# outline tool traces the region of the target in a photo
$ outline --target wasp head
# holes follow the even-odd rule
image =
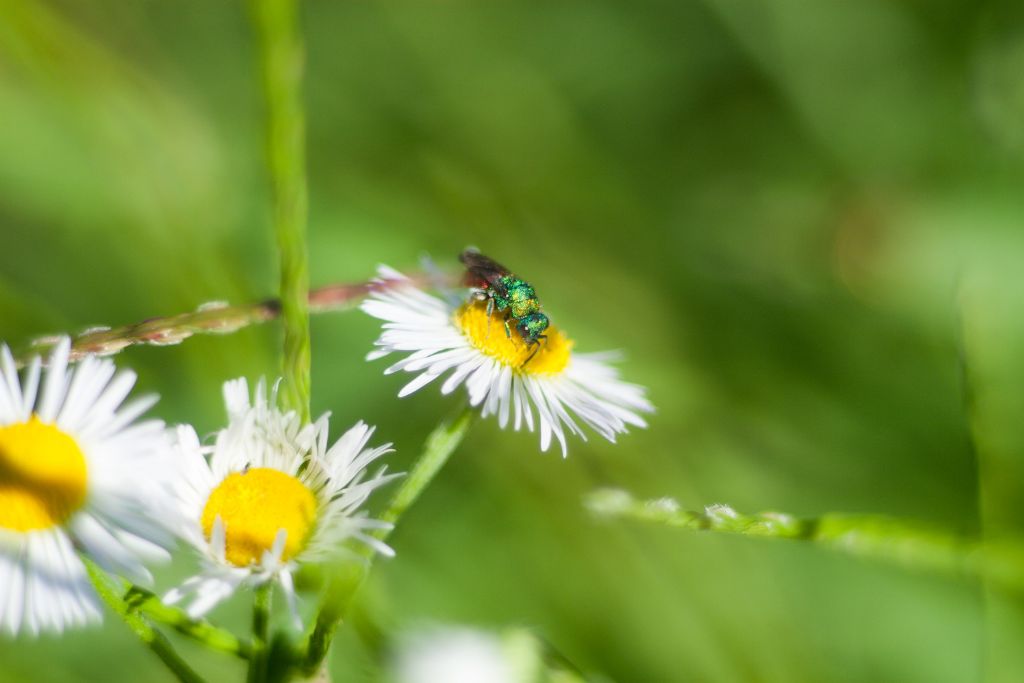
[[[524,341],[528,344],[536,344],[550,324],[548,317],[544,313],[535,312],[522,317],[517,323],[516,327]]]

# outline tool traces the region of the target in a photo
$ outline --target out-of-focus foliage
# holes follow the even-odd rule
[[[688,0],[673,2],[306,2],[312,283],[367,279],[378,262],[413,270],[426,252],[452,270],[459,250],[472,243],[512,266],[535,284],[549,313],[587,350],[623,348],[626,377],[649,386],[658,411],[648,428],[610,444],[575,441],[567,460],[537,453],[536,438],[482,422],[393,538],[398,558],[380,565],[362,603],[362,639],[344,629],[333,664],[368,682],[378,676],[378,632],[425,619],[534,628],[578,667],[618,681],[885,681],[957,683],[979,679],[984,662],[1010,672],[977,586],[856,562],[808,547],[596,523],[579,504],[586,491],[611,484],[647,497],[673,495],[689,508],[716,502],[811,516],[831,511],[895,514],[971,534],[993,519],[1001,531],[1019,532],[1022,380],[1024,245],[1024,15],[1017,4],[960,0]],[[250,301],[273,294],[276,281],[262,150],[262,113],[253,42],[243,3],[190,0],[20,2],[0,1],[0,338],[17,345],[34,335],[185,311],[207,300]],[[458,401],[429,388],[399,402],[401,379],[363,362],[376,326],[357,312],[314,319],[313,412],[333,411],[337,427],[365,418],[400,449],[391,461],[400,469],[414,457],[422,438]],[[119,358],[162,396],[161,415],[210,432],[223,418],[218,385],[227,378],[277,373],[278,330],[272,325],[225,337],[195,338],[178,347],[133,349]],[[38,640],[0,641],[0,681],[168,679],[122,626],[110,618],[102,629]],[[202,654],[199,667],[213,677],[238,674],[235,664]],[[246,606],[238,601],[214,617],[243,625]]]

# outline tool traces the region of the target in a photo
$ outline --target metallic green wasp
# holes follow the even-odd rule
[[[548,338],[543,334],[550,324],[548,317],[540,311],[541,305],[534,289],[529,283],[511,273],[508,269],[473,249],[467,249],[458,257],[467,269],[465,284],[474,288],[476,294],[488,300],[487,313],[491,314],[495,308],[505,314],[504,325],[507,336],[511,338],[511,326],[514,325],[524,342],[530,346],[539,345],[539,340]]]

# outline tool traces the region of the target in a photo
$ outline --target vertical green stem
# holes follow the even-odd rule
[[[309,420],[310,372],[310,345],[308,300],[309,286],[308,255],[306,235],[308,206],[305,161],[305,120],[301,89],[304,59],[297,0],[250,0],[255,27],[259,39],[263,85],[267,109],[267,138],[268,160],[273,196],[273,220],[280,260],[281,315],[284,328],[283,395],[288,407],[297,411],[304,422]]]
[[[269,581],[256,588],[254,601],[252,623],[252,641],[250,662],[247,679],[248,683],[266,683],[268,669],[270,608],[272,597],[273,583]]]
[[[119,591],[112,586],[108,577],[93,561],[83,557],[84,562],[89,578],[97,592],[110,609],[117,614],[140,640],[151,649],[177,679],[183,683],[203,683],[203,679],[180,657],[163,634],[152,627],[147,620],[122,599]]]
[[[1007,253],[1008,261],[976,263],[967,269],[960,291],[966,409],[978,468],[978,503],[982,537],[986,544],[996,544],[1024,536],[1024,431],[1021,427],[1021,417],[1024,413],[1024,354],[1020,353],[1024,344],[1024,284],[1019,276],[1019,265],[1013,255]],[[989,683],[1017,683],[1024,668],[1024,599],[1020,592],[999,591],[996,581],[985,581],[984,601],[985,613],[982,659],[983,680]]]
[[[467,407],[453,420],[443,422],[428,436],[422,453],[379,519],[395,525],[433,480],[465,437],[476,411]],[[345,572],[335,577],[328,589],[320,607],[315,626],[307,645],[304,669],[307,673],[316,672],[328,651],[335,630],[348,611],[353,596],[361,585],[370,568],[373,550],[363,547],[366,562],[352,564],[345,567]],[[390,535],[391,529],[380,529],[373,534],[384,542]]]

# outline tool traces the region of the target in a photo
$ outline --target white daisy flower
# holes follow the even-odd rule
[[[277,406],[276,386],[268,398],[265,382],[259,381],[251,404],[246,379],[237,379],[223,385],[230,424],[218,433],[213,447],[202,447],[192,427],[178,427],[177,449],[184,472],[178,492],[181,513],[186,517],[185,538],[200,552],[201,572],[164,596],[168,605],[190,598],[187,613],[197,619],[238,589],[276,580],[283,589],[292,614],[298,624],[293,573],[301,563],[320,561],[346,551],[341,544],[351,537],[362,541],[383,554],[392,555],[391,549],[366,532],[391,526],[368,518],[358,511],[372,491],[398,475],[386,475],[383,468],[367,478],[366,469],[373,460],[391,451],[390,444],[375,448],[365,448],[375,429],[359,422],[328,448],[328,414],[313,424],[302,426],[296,412],[282,412]]]
[[[157,401],[154,395],[124,403],[137,378],[130,370],[116,373],[112,362],[89,357],[69,370],[70,341],[65,338],[56,345],[41,382],[41,360],[37,356],[29,365],[21,382],[10,349],[0,345],[0,628],[13,635],[20,633],[57,632],[101,618],[98,601],[76,549],[83,551],[103,567],[144,584],[152,579],[143,562],[168,559],[173,539],[167,528],[174,513],[166,483],[171,478],[166,435],[162,421],[137,419]]]
[[[616,357],[614,353],[581,354],[572,352],[574,343],[555,325],[547,328],[546,337],[539,347],[529,347],[515,330],[507,334],[499,313],[488,315],[487,302],[473,299],[467,302],[447,301],[421,291],[403,274],[381,265],[377,287],[360,307],[368,314],[385,321],[382,332],[367,360],[382,358],[394,352],[411,354],[384,370],[386,374],[402,371],[419,374],[398,393],[400,397],[407,396],[450,371],[440,390],[447,395],[464,383],[472,406],[482,406],[482,416],[497,414],[500,427],[535,429],[534,408],[537,413],[541,451],[546,451],[553,437],[559,441],[563,456],[567,454],[566,431],[586,438],[577,419],[614,443],[616,434],[626,432],[628,425],[647,426],[640,413],[653,411],[642,387],[619,380],[618,371],[608,363]]]

